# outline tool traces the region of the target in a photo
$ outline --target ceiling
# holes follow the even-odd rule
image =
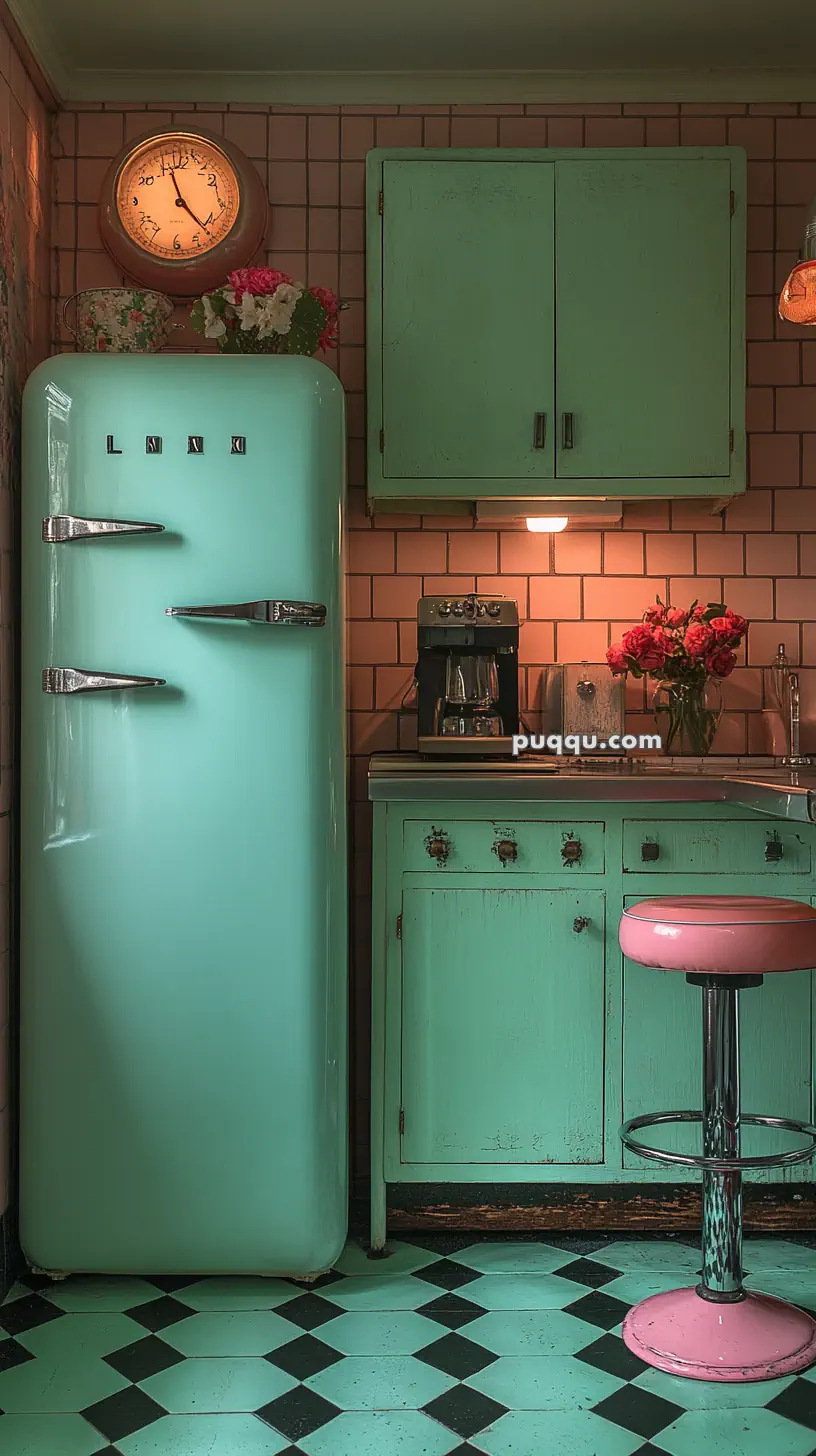
[[[231,100],[328,102],[371,101],[710,99],[816,100],[816,5],[807,0],[565,0],[367,0],[100,0],[8,0],[10,10],[59,95],[74,100]]]

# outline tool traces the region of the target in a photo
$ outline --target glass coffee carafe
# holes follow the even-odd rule
[[[502,735],[503,729],[501,718],[497,711],[499,688],[497,662],[494,654],[451,654],[447,657],[445,701],[441,717],[440,730],[443,736],[497,737]]]

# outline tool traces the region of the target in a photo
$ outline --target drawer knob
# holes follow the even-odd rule
[[[773,863],[780,861],[783,857],[784,849],[783,843],[778,837],[774,836],[766,841],[764,856],[766,862]]]
[[[581,840],[576,838],[569,838],[564,841],[561,850],[561,855],[565,864],[569,865],[578,863],[581,859],[583,854],[583,846]]]
[[[518,845],[514,840],[505,838],[496,841],[493,846],[493,851],[503,865],[517,861],[518,857]]]
[[[641,846],[641,860],[644,862],[649,862],[658,861],[660,854],[659,843],[652,841],[644,841]]]
[[[573,922],[573,931],[576,933],[580,933],[588,927],[591,922],[589,917],[581,915],[576,917]]]
[[[426,838],[425,843],[428,855],[440,864],[445,863],[449,857],[452,847],[450,839],[445,832],[433,829]]]

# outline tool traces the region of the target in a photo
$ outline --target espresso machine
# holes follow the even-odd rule
[[[420,754],[490,756],[511,754],[513,736],[519,733],[518,659],[519,623],[517,604],[498,595],[472,594],[460,599],[437,596],[422,597],[418,604],[418,659],[415,672],[418,720],[418,750]]]

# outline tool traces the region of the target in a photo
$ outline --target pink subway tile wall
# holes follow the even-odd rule
[[[725,599],[753,623],[728,691],[717,748],[730,753],[765,749],[762,669],[783,638],[792,660],[816,669],[816,341],[776,317],[775,296],[798,252],[807,205],[816,191],[816,117],[792,105],[704,104],[347,107],[179,106],[157,104],[66,108],[58,118],[55,139],[56,246],[55,303],[77,289],[120,281],[98,241],[94,211],[105,166],[125,141],[159,125],[191,121],[234,139],[252,158],[269,187],[270,213],[264,256],[307,281],[337,287],[350,305],[341,322],[341,348],[329,360],[349,394],[348,613],[354,929],[352,1021],[355,1073],[355,1172],[365,1176],[368,1100],[366,1059],[370,954],[370,811],[366,799],[366,762],[371,751],[412,747],[415,732],[412,714],[402,708],[415,657],[414,601],[423,592],[500,590],[518,599],[524,620],[521,636],[521,698],[534,722],[542,667],[548,660],[596,660],[656,593],[682,604],[695,596]],[[365,509],[364,414],[364,157],[372,146],[697,146],[727,144],[745,146],[749,160],[748,359],[749,491],[720,517],[698,502],[638,503],[626,507],[621,528],[566,533],[553,541],[513,529],[477,528],[457,517],[366,517]],[[632,726],[648,723],[642,685],[633,685],[628,697]],[[802,678],[814,701],[804,706],[816,744],[816,671]],[[72,347],[56,308],[54,341],[57,348]],[[189,329],[178,336],[181,348],[199,347]]]
[[[51,287],[49,246],[51,182],[50,117],[22,57],[2,22],[0,10],[0,1213],[8,1207],[10,1123],[9,1098],[9,971],[12,954],[10,935],[13,887],[10,865],[15,767],[15,678],[17,522],[20,496],[19,439],[21,393],[28,371],[48,353],[50,337]]]

